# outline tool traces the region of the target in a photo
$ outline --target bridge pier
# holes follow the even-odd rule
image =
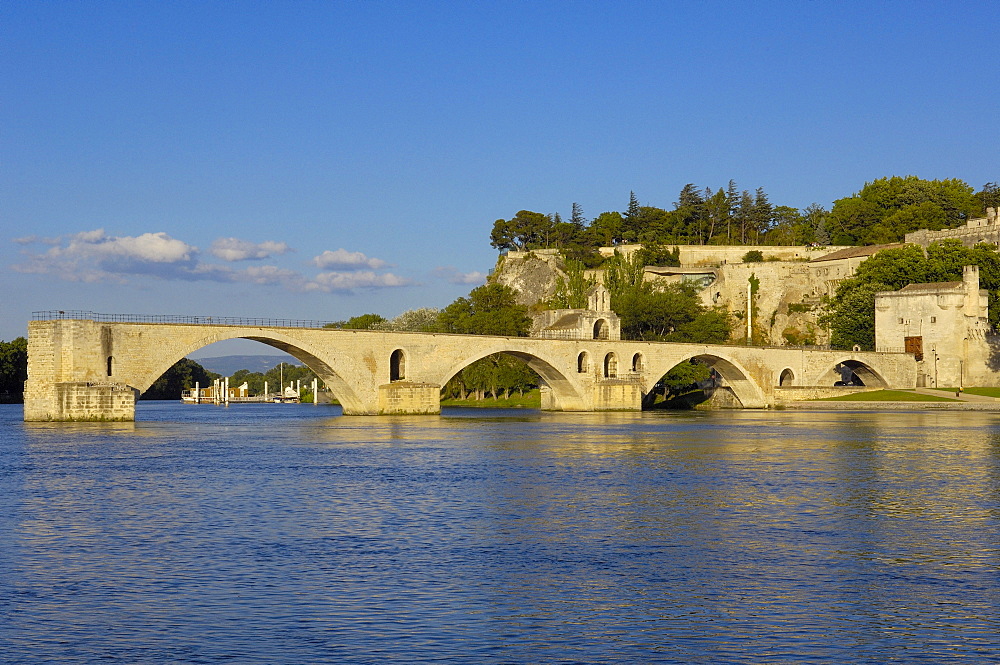
[[[377,411],[378,415],[403,414],[415,415],[434,414],[439,414],[441,410],[440,401],[440,393],[441,387],[435,384],[400,381],[379,386]],[[369,415],[366,413],[353,413],[345,406],[344,415]]]
[[[621,379],[605,379],[596,381],[593,386],[592,411],[642,411],[643,389],[641,378],[623,378]]]
[[[137,391],[124,384],[104,384],[84,382],[64,382],[44,384],[29,379],[25,386],[24,421],[133,421],[135,417],[135,407]]]

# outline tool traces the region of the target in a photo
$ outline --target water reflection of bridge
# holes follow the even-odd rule
[[[907,354],[586,339],[547,339],[360,330],[324,329],[311,322],[240,319],[117,316],[59,312],[38,314],[29,325],[29,377],[25,387],[25,420],[132,420],[136,398],[178,360],[211,343],[237,338],[255,340],[289,353],[314,371],[342,404],[346,415],[440,412],[439,388],[469,363],[498,352],[522,358],[542,379],[542,409],[563,411],[638,410],[660,377],[678,364],[695,358],[717,371],[724,388],[744,408],[770,407],[789,389],[806,395],[809,387],[830,387],[841,378],[836,366],[847,363],[866,386],[914,387],[916,378],[914,358]]]

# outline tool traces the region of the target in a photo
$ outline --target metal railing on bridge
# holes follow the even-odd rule
[[[332,323],[327,321],[292,319],[176,315],[106,314],[77,310],[50,310],[32,312],[32,320],[40,321],[53,320],[87,320],[105,323],[141,323],[231,326],[317,328],[324,328]]]

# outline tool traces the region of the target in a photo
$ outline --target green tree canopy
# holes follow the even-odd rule
[[[208,371],[197,362],[187,358],[181,358],[154,382],[152,386],[141,395],[140,400],[180,400],[182,391],[194,388],[197,382],[203,388],[211,385],[213,380],[221,376]]]
[[[894,176],[867,183],[856,195],[836,200],[827,221],[834,244],[872,244],[902,241],[905,233],[924,228],[935,230],[960,226],[971,215],[977,214],[982,207],[972,188],[960,179],[926,180],[913,176],[900,177]]]
[[[9,342],[0,341],[0,401],[23,402],[23,395],[24,383],[27,378],[27,340],[23,337],[19,337]]]
[[[469,334],[512,336],[527,336],[531,326],[526,307],[517,303],[516,294],[510,287],[497,283],[489,283],[472,290],[468,297],[459,298],[443,310],[438,317],[438,330],[442,332]]]
[[[371,329],[376,330],[381,329],[389,322],[383,316],[373,313],[368,313],[352,317],[345,321],[332,322],[325,325],[326,328],[336,328],[362,330]]]

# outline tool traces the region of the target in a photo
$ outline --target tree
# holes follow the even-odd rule
[[[572,224],[582,232],[586,225],[586,219],[584,218],[581,206],[577,202],[572,202],[570,224]]]
[[[980,204],[981,210],[981,214],[985,215],[986,209],[991,207],[1000,212],[1000,185],[996,182],[988,182],[983,187],[981,191],[975,195]]]
[[[0,341],[0,401],[7,402],[23,402],[23,395],[24,383],[27,378],[27,340],[23,337],[19,337],[9,342]]]
[[[873,180],[852,196],[835,201],[828,221],[832,226],[833,244],[867,244],[900,242],[906,233],[922,228],[935,230],[960,226],[968,217],[977,213],[982,208],[971,187],[959,179],[925,180],[913,176],[893,177]]]
[[[405,311],[388,322],[387,328],[394,331],[432,332],[436,329],[436,325],[440,310],[433,308],[418,308]]]
[[[516,302],[516,294],[510,287],[497,283],[489,283],[471,290],[468,298],[462,297],[453,302],[440,313],[437,327],[439,331],[455,333],[512,336],[527,336],[531,326],[526,307]]]
[[[593,278],[585,277],[585,266],[582,262],[566,257],[564,264],[565,277],[560,275],[557,279],[555,292],[549,303],[550,308],[557,309],[573,308],[577,309],[586,308],[588,303],[588,291],[597,281]]]
[[[209,372],[196,361],[186,358],[182,358],[173,365],[162,375],[141,395],[140,400],[180,400],[182,391],[194,388],[196,383],[203,387],[211,386],[213,380],[221,376],[218,374]]]
[[[521,210],[510,220],[499,219],[495,221],[491,237],[491,245],[501,251],[512,250],[516,251],[547,246],[554,222],[553,218],[543,214],[525,210]]]
[[[611,211],[602,213],[596,218],[592,222],[589,228],[589,233],[593,243],[599,246],[611,247],[622,243],[624,238],[625,228],[625,220],[622,215],[618,212]]]
[[[325,325],[326,328],[337,328],[363,330],[365,329],[378,330],[382,329],[389,322],[379,314],[369,313],[353,317],[345,321],[332,322]]]

